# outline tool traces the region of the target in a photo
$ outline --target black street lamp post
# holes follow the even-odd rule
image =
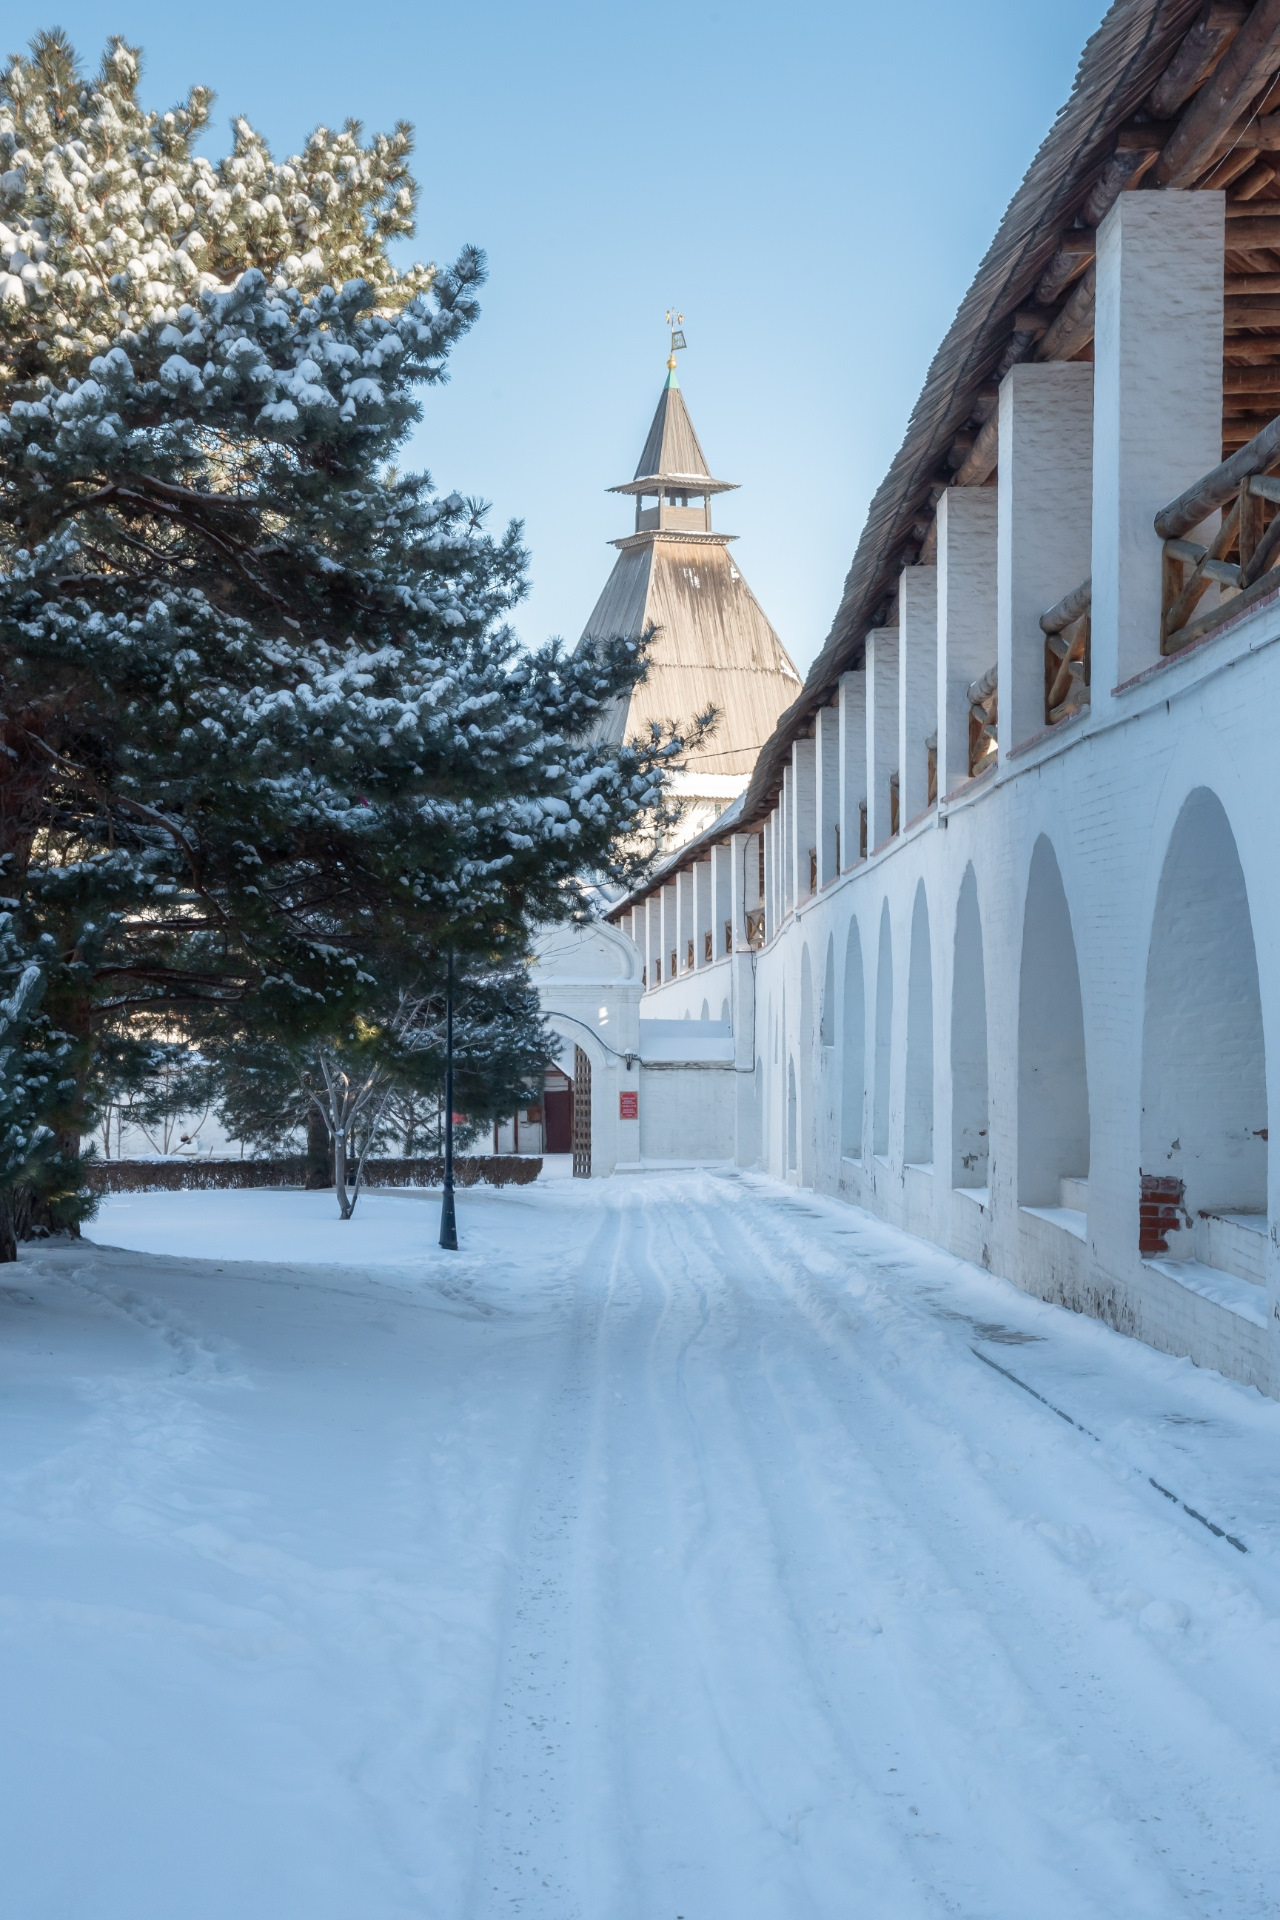
[[[445,1250],[458,1250],[454,1197],[453,1160],[453,954],[451,949],[448,960],[446,1016],[445,1132],[444,1139],[444,1175],[439,1245]]]

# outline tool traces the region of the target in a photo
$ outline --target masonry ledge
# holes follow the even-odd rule
[[[1075,1208],[1022,1206],[1020,1211],[1043,1220],[1082,1241],[1087,1240],[1087,1214]]]
[[[1222,621],[1185,647],[1161,657],[1112,689],[1113,697],[1120,697],[1145,687],[1157,680],[1165,680],[1172,670],[1190,660],[1202,664],[1206,650],[1214,647],[1225,638],[1238,637],[1250,625],[1261,622],[1265,614],[1274,612],[1280,604],[1280,582],[1272,592],[1242,608],[1234,616],[1229,612]],[[1273,632],[1260,644],[1267,645],[1280,637],[1280,632]],[[1244,647],[1238,657],[1245,659],[1254,648]]]
[[[1092,714],[1092,705],[1087,703],[1072,714],[1055,723],[1047,725],[1010,748],[997,762],[997,784],[999,784],[999,769],[1002,762],[1011,762],[1050,744],[1064,742],[1068,736],[1083,737],[1087,731],[1086,723]]]
[[[1266,1290],[1258,1285],[1192,1259],[1156,1259],[1146,1259],[1143,1265],[1208,1300],[1263,1328],[1268,1324]]]
[[[954,1186],[952,1192],[984,1211],[988,1211],[990,1207],[990,1191],[989,1186]]]

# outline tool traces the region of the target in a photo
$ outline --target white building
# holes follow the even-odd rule
[[[634,1019],[638,1115],[624,1139],[615,1105],[592,1104],[593,1170],[641,1159],[732,1159],[848,1199],[1037,1293],[1275,1393],[1280,1387],[1280,1196],[1268,1139],[1267,1056],[1280,1060],[1280,896],[1276,885],[1280,770],[1273,732],[1280,688],[1280,420],[1280,58],[1274,10],[1172,8],[1155,0],[1119,0],[1086,51],[1075,91],[1032,166],[932,367],[904,444],[874,501],[827,645],[758,760],[743,798],[611,915],[635,954],[612,988],[594,975],[581,1045],[599,1072],[607,1020]],[[702,1030],[724,1056],[701,1076],[705,1097],[670,1100],[638,1042],[650,1020],[656,1035]]]

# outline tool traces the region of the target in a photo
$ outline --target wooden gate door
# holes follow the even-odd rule
[[[589,1058],[580,1047],[575,1046],[575,1059],[573,1089],[573,1125],[572,1144],[574,1177],[590,1178],[591,1172],[591,1064]]]

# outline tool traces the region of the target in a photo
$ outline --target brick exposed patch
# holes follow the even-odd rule
[[[1181,1229],[1188,1222],[1183,1204],[1186,1183],[1176,1176],[1141,1174],[1139,1251],[1144,1255],[1168,1253],[1168,1233]]]

